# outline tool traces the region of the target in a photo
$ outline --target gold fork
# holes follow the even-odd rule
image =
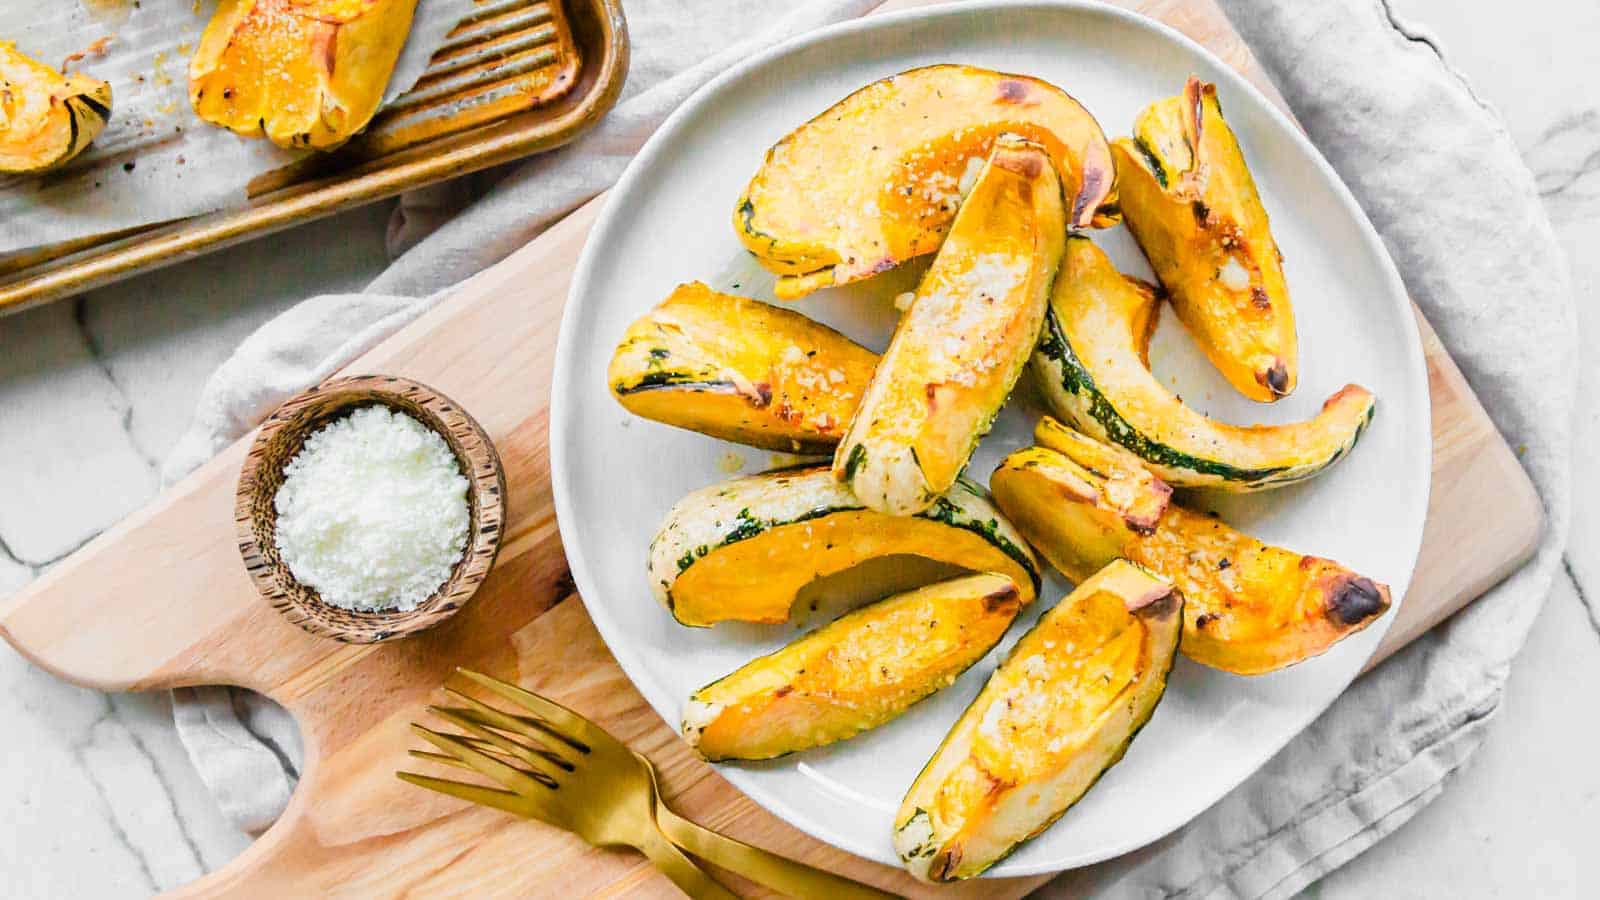
[[[505,790],[400,771],[396,775],[409,783],[573,831],[594,846],[629,846],[639,850],[688,895],[695,897],[735,898],[680,851],[685,850],[768,887],[796,897],[887,898],[895,896],[713,832],[677,815],[662,802],[653,765],[595,724],[551,700],[507,683],[464,668],[456,673],[532,715],[506,714],[447,685],[446,692],[463,706],[429,707],[429,711],[462,730],[465,735],[447,734],[413,723],[415,732],[444,753],[411,750],[413,756],[477,772],[501,784]]]

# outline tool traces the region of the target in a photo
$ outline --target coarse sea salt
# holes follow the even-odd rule
[[[315,431],[285,467],[285,480],[274,497],[277,519],[275,540],[281,559],[300,583],[316,590],[324,603],[355,611],[412,610],[433,594],[448,578],[465,549],[469,526],[468,483],[443,437],[410,416],[382,406],[363,407]]]

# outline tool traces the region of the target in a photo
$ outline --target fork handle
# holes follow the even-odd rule
[[[635,846],[686,895],[695,900],[741,900],[738,896],[716,881],[662,834],[658,829],[645,828],[647,833]]]
[[[851,900],[893,900],[897,895],[883,892],[864,884],[773,853],[712,831],[678,815],[664,804],[657,804],[657,822],[664,834],[680,847],[710,862],[792,897],[805,898],[815,897],[844,898]]]

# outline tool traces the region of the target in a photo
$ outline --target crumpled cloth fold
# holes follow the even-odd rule
[[[1224,5],[1316,144],[1349,185],[1383,238],[1405,281],[1508,440],[1518,447],[1548,513],[1547,527],[1536,558],[1481,599],[1356,682],[1328,711],[1250,779],[1188,825],[1147,848],[1062,876],[1043,889],[1043,896],[1288,898],[1394,830],[1437,795],[1483,741],[1514,658],[1547,594],[1566,539],[1570,514],[1569,460],[1577,358],[1575,314],[1569,273],[1529,173],[1499,118],[1447,64],[1425,32],[1399,21],[1383,0],[1329,0],[1316,4],[1285,4],[1270,0],[1223,0]],[[280,401],[319,380],[427,308],[452,285],[499,260],[613,182],[650,132],[691,92],[732,62],[792,34],[867,12],[875,0],[825,0],[773,17],[792,4],[747,0],[710,10],[661,0],[629,9],[636,59],[630,94],[593,132],[570,147],[474,180],[421,193],[403,202],[389,236],[403,254],[364,294],[314,297],[261,328],[220,368],[203,394],[194,423],[165,468],[178,477],[243,433]],[[291,789],[298,758],[254,711],[262,700],[207,692],[176,698],[178,728],[200,773],[235,820],[255,831],[276,816]],[[695,41],[728,47],[715,55],[693,52]],[[239,734],[268,734],[254,753]],[[682,61],[706,60],[679,73]]]

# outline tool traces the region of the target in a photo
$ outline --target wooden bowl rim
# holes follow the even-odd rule
[[[287,400],[260,424],[241,469],[235,492],[235,527],[243,562],[261,596],[290,622],[314,635],[348,643],[374,643],[413,634],[439,624],[459,610],[480,587],[497,557],[505,520],[505,478],[499,454],[485,430],[465,409],[432,387],[393,375],[359,375],[331,378]],[[276,525],[272,501],[282,481],[282,470],[294,453],[270,454],[279,440],[301,443],[310,432],[359,407],[378,404],[413,416],[444,439],[468,480],[469,532],[466,548],[445,583],[413,610],[355,611],[326,604],[314,590],[299,583],[278,558],[270,530],[262,532],[256,513],[258,503],[264,504],[264,515]],[[407,406],[416,405],[423,415]]]

